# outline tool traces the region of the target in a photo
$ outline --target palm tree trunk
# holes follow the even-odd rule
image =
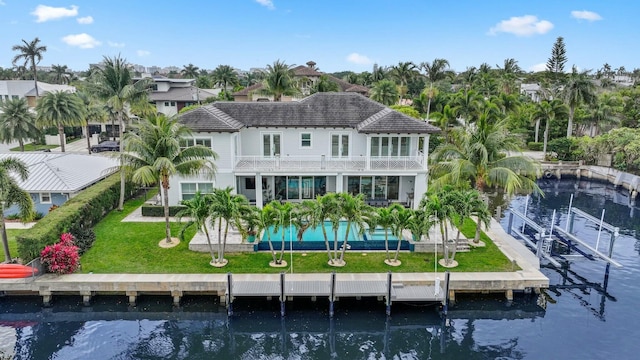
[[[401,247],[402,237],[402,230],[400,230],[398,238],[398,243],[396,249],[396,250],[393,262],[394,260],[394,262],[398,260],[399,252]]]
[[[279,258],[277,262],[277,264],[281,264],[284,256],[285,248],[285,237],[284,224],[283,226],[283,231],[281,241],[281,246]],[[290,230],[291,232],[291,229]]]
[[[222,258],[222,218],[218,218],[218,258],[214,261],[216,262],[220,262]]]
[[[477,219],[477,224],[474,239],[474,243],[478,243],[480,239],[481,229],[481,220],[479,215]]]
[[[36,96],[36,102],[39,97],[39,93],[37,81],[37,70],[35,62],[35,57],[32,56],[31,59],[32,67],[34,75],[34,81]]]
[[[535,141],[537,144],[539,137],[539,131],[540,123],[540,119],[538,119],[536,120],[535,129]]]
[[[125,177],[124,158],[123,153],[124,155],[124,144],[122,140],[123,134],[123,118],[122,111],[118,111],[119,133],[119,138],[120,142],[119,146],[120,156],[120,194],[118,206],[118,210],[122,211],[124,206],[125,190]],[[113,126],[112,131],[113,133]]]
[[[334,230],[334,242],[333,257],[336,261],[338,258],[337,250],[338,248],[338,230],[336,227]]]
[[[548,120],[547,119],[543,136],[543,156],[547,157],[546,156],[548,139],[549,127],[549,125],[550,121]]]
[[[567,131],[567,138],[570,138],[572,135],[573,121],[574,117],[575,107],[571,106],[569,109],[569,113]]]
[[[172,242],[171,237],[170,227],[169,216],[169,210],[168,187],[168,179],[163,179],[163,192],[164,202],[163,200],[164,213],[166,228],[165,227],[166,237],[166,241],[168,244]]]
[[[64,132],[64,128],[62,125],[58,125],[58,129],[59,139],[61,147],[61,152],[65,153],[65,141]]]
[[[439,224],[441,236],[441,238],[443,246],[443,254],[445,254],[446,250],[446,237],[443,225],[443,221],[440,221]],[[435,259],[435,260],[437,264],[438,259],[437,258],[437,251]]]
[[[385,245],[386,259],[389,260],[390,260],[389,250],[388,241],[388,230],[389,229],[385,228]]]
[[[274,249],[273,244],[270,237],[269,233],[267,232],[267,238],[271,254],[272,254],[273,262],[275,264],[277,264],[277,258],[276,253]],[[265,230],[267,231],[269,230]]]
[[[24,152],[24,141],[22,139],[18,139],[20,150],[22,152]]]
[[[323,235],[326,248],[328,256],[328,259],[329,263],[333,264],[333,259],[331,255],[331,251],[330,246],[327,235],[326,229],[324,225],[324,221],[321,223]]]
[[[9,249],[7,232],[6,231],[6,226],[4,216],[4,207],[2,202],[0,202],[0,229],[5,257],[5,262],[9,263],[10,261],[11,263],[11,257]]]
[[[229,223],[227,219],[225,219],[225,225],[224,238],[221,250],[221,254],[218,261],[222,263],[224,260],[224,255],[227,239]]]
[[[91,154],[91,149],[90,138],[89,127],[87,124],[85,127],[85,131],[87,142],[87,149],[89,154]]]
[[[448,226],[445,219],[445,227],[444,229],[445,233],[446,243],[443,250],[444,250],[444,256],[445,262],[448,266],[449,262],[449,250],[448,231]]]
[[[351,226],[351,222],[347,222],[347,228],[345,233],[345,237],[344,239],[340,257],[340,261],[344,261],[344,257],[346,250],[348,241],[348,237],[350,233]]]
[[[203,230],[206,236],[207,241],[212,259],[213,263],[215,260],[215,254],[212,243],[211,242],[210,235],[207,228],[206,223],[203,226],[202,230]]]

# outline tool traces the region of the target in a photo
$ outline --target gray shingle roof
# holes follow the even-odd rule
[[[152,101],[196,101],[197,97],[197,89],[194,87],[188,87],[182,88],[178,87],[176,88],[171,88],[167,91],[153,92],[149,94],[149,99]]]
[[[353,93],[317,93],[297,102],[219,102],[181,114],[181,121],[196,131],[210,131],[235,132],[244,127],[293,127],[324,128],[328,127],[343,128],[354,128],[363,133],[437,133],[439,129],[425,122],[419,121],[382,105],[359,94]]]
[[[12,157],[22,160],[29,168],[29,178],[25,181],[17,180],[19,186],[25,191],[34,193],[43,192],[75,193],[102,179],[118,170],[118,160],[106,156],[63,153],[26,153],[0,153],[0,159]]]

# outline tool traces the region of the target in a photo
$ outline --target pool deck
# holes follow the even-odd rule
[[[137,297],[152,294],[170,295],[177,306],[184,295],[199,295],[219,298],[222,303],[241,297],[284,297],[289,300],[295,297],[309,297],[313,299],[330,297],[331,273],[287,273],[284,277],[285,286],[281,289],[281,274],[232,274],[231,294],[228,294],[228,274],[83,274],[59,275],[49,274],[27,279],[0,279],[0,295],[31,295],[42,296],[45,305],[51,304],[54,295],[79,295],[87,305],[93,295],[126,295],[131,305],[135,304]],[[506,233],[497,221],[493,220],[485,232],[518,270],[510,272],[450,272],[449,299],[454,300],[457,293],[503,293],[507,299],[512,300],[515,292],[538,291],[549,286],[549,279],[539,271],[539,260],[525,246]],[[413,301],[441,302],[444,298],[443,293],[445,273],[443,267],[438,267],[438,272],[410,273],[392,273],[391,283],[386,273],[341,273],[336,275],[334,298],[347,297],[376,297],[380,300],[387,299],[391,285],[391,300],[396,302]]]

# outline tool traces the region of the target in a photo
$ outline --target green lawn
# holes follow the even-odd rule
[[[28,230],[16,229],[7,229],[8,241],[9,245],[9,249],[11,257],[14,258],[18,257],[17,248],[17,244],[16,237],[21,233]],[[0,262],[4,261],[5,254],[4,252],[4,248],[1,244],[0,247]]]
[[[97,240],[92,248],[81,258],[82,272],[106,273],[278,273],[286,269],[268,267],[271,257],[270,253],[251,253],[229,254],[225,256],[230,262],[225,268],[215,268],[209,265],[210,257],[209,253],[198,253],[188,250],[188,243],[195,233],[195,228],[186,234],[186,239],[174,248],[166,249],[158,247],[158,242],[164,238],[164,223],[124,223],[120,222],[126,215],[142,204],[143,199],[126,202],[124,212],[113,211],[95,227]],[[400,253],[402,265],[398,267],[389,267],[383,263],[385,256],[384,252],[371,252],[365,253],[348,251],[345,257],[347,265],[341,268],[330,267],[327,263],[327,254],[323,252],[298,253],[294,253],[293,264],[293,272],[306,272],[310,273],[325,272],[386,272],[390,270],[396,272],[432,272],[434,268],[434,254],[416,253]],[[514,271],[512,264],[485,235],[482,240],[488,245],[484,248],[477,248],[468,253],[458,253],[456,259],[460,265],[450,271]],[[172,224],[172,235],[176,235],[179,228],[179,224]],[[290,254],[286,252],[285,259],[290,263]],[[469,225],[474,233],[475,227],[472,221]],[[439,266],[438,271],[446,270]]]
[[[47,145],[41,144],[35,145],[31,143],[29,143],[24,145],[24,150],[25,152],[30,151],[41,151],[58,147],[57,145]],[[11,147],[10,151],[20,151],[20,146],[12,148]]]

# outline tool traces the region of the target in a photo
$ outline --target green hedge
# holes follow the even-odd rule
[[[543,149],[543,143],[539,142],[529,142],[527,145],[528,149],[531,151],[542,151]]]
[[[84,190],[37,222],[33,228],[17,237],[19,255],[24,262],[28,262],[40,256],[40,252],[46,246],[58,242],[60,234],[67,232],[74,234],[90,229],[112,210],[117,208],[120,192],[120,174],[114,174]],[[130,198],[133,194],[133,187],[128,183],[125,197]]]
[[[142,216],[155,217],[164,217],[164,206],[146,205],[142,205]],[[180,211],[187,207],[181,206],[169,206],[169,216],[175,216]]]

